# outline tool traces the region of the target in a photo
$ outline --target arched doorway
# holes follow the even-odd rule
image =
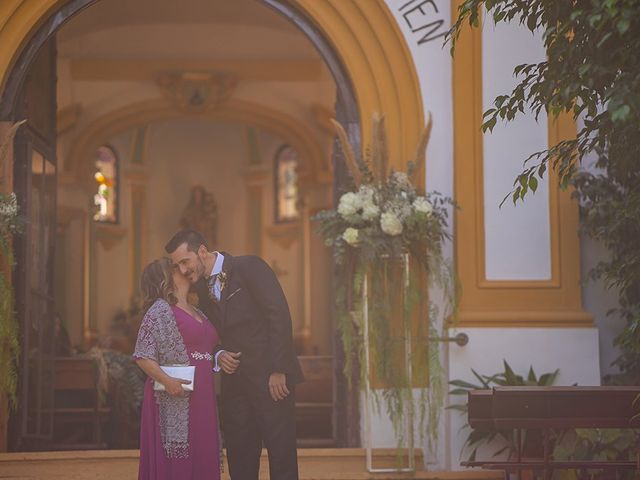
[[[336,117],[345,125],[355,146],[368,139],[369,127],[368,119],[373,111],[383,111],[391,124],[390,141],[393,163],[402,165],[414,143],[422,124],[421,102],[412,62],[396,25],[382,1],[370,2],[360,5],[350,1],[325,2],[264,0],[265,4],[275,9],[299,27],[319,51],[334,77],[337,89]],[[23,37],[10,57],[0,57],[10,68],[5,71],[3,95],[0,105],[0,120],[14,120],[22,114],[16,104],[27,73],[34,60],[48,40],[66,21],[97,1],[77,0],[65,3],[51,0],[45,8],[42,2],[23,2],[16,6],[10,21],[12,27],[23,31]],[[338,385],[339,403],[345,410],[337,412],[340,442],[344,445],[358,444],[359,424],[357,414],[357,396],[348,396],[345,384]],[[334,191],[338,192],[348,182],[338,151],[334,158]],[[51,153],[45,157],[56,158],[50,141],[40,138]],[[7,47],[15,44],[16,36],[10,35]],[[31,145],[30,140],[23,137],[24,145]],[[46,158],[42,168],[44,173],[47,167]],[[9,34],[3,29],[0,36]],[[25,151],[22,156],[34,155]],[[40,338],[47,335],[41,330]],[[381,41],[370,41],[377,37]]]

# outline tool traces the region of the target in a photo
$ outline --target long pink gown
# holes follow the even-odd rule
[[[219,431],[215,393],[212,353],[214,347],[218,342],[218,333],[209,321],[200,322],[179,307],[172,306],[178,328],[186,347],[191,365],[195,365],[194,391],[190,394],[189,415],[189,458],[167,458],[163,448],[159,426],[159,409],[153,391],[153,380],[148,377],[145,387],[141,418],[139,480],[202,480],[207,479],[220,480],[220,464]]]

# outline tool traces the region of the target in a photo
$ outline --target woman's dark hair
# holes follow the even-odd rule
[[[173,279],[173,265],[170,259],[163,257],[152,262],[146,266],[141,275],[141,291],[145,310],[149,308],[156,300],[163,299],[172,305],[177,304],[176,289]]]
[[[209,249],[207,242],[202,234],[194,230],[181,230],[174,235],[165,246],[165,251],[169,254],[173,253],[178,247],[186,242],[188,250],[195,253],[201,245],[204,245],[207,250]]]

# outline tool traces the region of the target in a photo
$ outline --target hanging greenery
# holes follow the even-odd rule
[[[421,439],[435,440],[444,391],[443,374],[439,350],[432,341],[438,337],[443,320],[455,310],[454,281],[450,265],[443,257],[443,244],[451,238],[448,229],[448,208],[453,206],[452,200],[435,192],[425,193],[416,185],[416,175],[425,163],[426,148],[431,130],[430,118],[421,138],[414,158],[408,163],[407,172],[388,170],[389,158],[383,117],[376,115],[373,121],[373,142],[362,159],[356,157],[340,124],[333,122],[353,180],[352,191],[343,194],[336,209],[322,212],[313,217],[319,222],[319,232],[333,249],[337,272],[336,297],[339,327],[345,352],[345,377],[350,380],[355,367],[366,365],[364,342],[368,342],[370,355],[369,364],[370,378],[366,379],[367,368],[359,368],[362,383],[372,381],[376,409],[384,403],[400,448],[417,425]],[[443,292],[445,308],[438,308],[437,303],[427,293],[434,284]],[[363,313],[365,297],[368,317],[368,340],[364,336]],[[406,368],[405,353],[408,343],[410,347],[410,369]],[[417,407],[413,395],[413,387],[421,387]]]
[[[14,297],[13,287],[5,272],[13,266],[14,260],[12,246],[12,237],[20,231],[21,225],[18,215],[17,199],[14,193],[8,195],[0,193],[0,395],[4,394],[8,397],[11,408],[15,409],[17,405],[17,368],[20,350],[19,341],[19,328],[15,314]],[[8,154],[9,146],[12,141],[17,130],[24,122],[18,122],[9,129],[4,139],[0,139],[0,166],[4,164]]]

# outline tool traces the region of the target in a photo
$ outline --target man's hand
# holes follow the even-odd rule
[[[225,351],[218,356],[218,362],[223,371],[228,374],[234,374],[240,364],[240,360],[241,352],[231,352]]]
[[[282,400],[286,398],[290,393],[286,385],[286,375],[283,373],[279,373],[275,372],[270,375],[269,382],[269,387],[270,393],[274,401]]]
[[[164,382],[165,390],[169,395],[179,397],[186,397],[189,392],[183,389],[182,384],[188,385],[192,381],[172,377],[168,377],[168,379]]]

